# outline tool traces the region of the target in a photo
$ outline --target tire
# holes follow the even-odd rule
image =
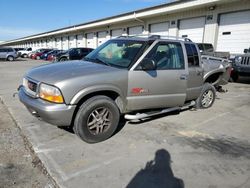
[[[205,83],[201,92],[200,96],[196,99],[196,103],[195,107],[198,109],[204,109],[208,108],[212,106],[215,100],[216,94],[216,92],[215,87],[208,83]]]
[[[58,60],[61,62],[69,60],[65,57],[63,57]]]
[[[80,107],[75,117],[73,129],[76,135],[77,135],[84,141],[88,143],[95,143],[103,141],[107,139],[112,136],[115,131],[116,130],[119,123],[120,115],[119,109],[118,108],[114,101],[108,97],[104,96],[94,96],[83,103]]]
[[[12,56],[8,56],[7,59],[9,61],[13,61],[14,59],[14,57]]]
[[[27,54],[23,54],[22,56],[23,58],[27,58],[29,56]]]

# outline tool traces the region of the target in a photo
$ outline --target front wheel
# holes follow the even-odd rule
[[[14,59],[14,57],[12,56],[8,56],[7,59],[9,61],[13,61]]]
[[[22,58],[27,58],[29,56],[26,54],[21,55],[24,57]]]
[[[95,143],[103,141],[107,139],[112,136],[112,135],[115,131],[116,130],[119,123],[120,115],[119,109],[118,108],[114,101],[108,97],[104,96],[95,96],[89,99],[81,105],[76,115],[74,122],[74,126],[73,128],[76,135],[77,135],[83,140],[89,143]]]
[[[213,85],[209,84],[210,83],[205,83],[202,90],[200,95],[196,100],[196,106],[194,106],[198,109],[203,109],[208,108],[212,106],[215,100],[216,95],[216,91]]]

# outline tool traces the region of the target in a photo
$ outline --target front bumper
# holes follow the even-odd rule
[[[27,108],[31,113],[33,115],[40,118],[45,121],[51,124],[59,126],[67,126],[71,125],[72,120],[74,112],[76,108],[76,106],[75,105],[57,104],[48,102],[43,100],[39,98],[33,98],[27,95],[24,90],[24,87],[20,87],[18,93],[19,99]]]
[[[241,76],[250,76],[250,66],[233,66],[233,73],[236,73]]]

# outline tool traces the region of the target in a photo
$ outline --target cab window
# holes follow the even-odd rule
[[[156,65],[156,69],[159,70],[168,70],[183,69],[185,68],[184,64],[184,57],[182,47],[180,43],[170,42],[158,42],[160,43],[156,44],[154,48],[144,57],[150,59],[154,61]]]

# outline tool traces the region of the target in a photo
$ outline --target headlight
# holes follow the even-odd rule
[[[62,103],[64,102],[63,97],[59,89],[53,86],[52,86],[45,84],[41,83],[43,84],[40,84],[39,93],[39,97],[45,100],[56,103]]]
[[[235,62],[236,64],[240,64],[242,60],[242,57],[241,56],[237,56],[236,58],[235,56]]]

